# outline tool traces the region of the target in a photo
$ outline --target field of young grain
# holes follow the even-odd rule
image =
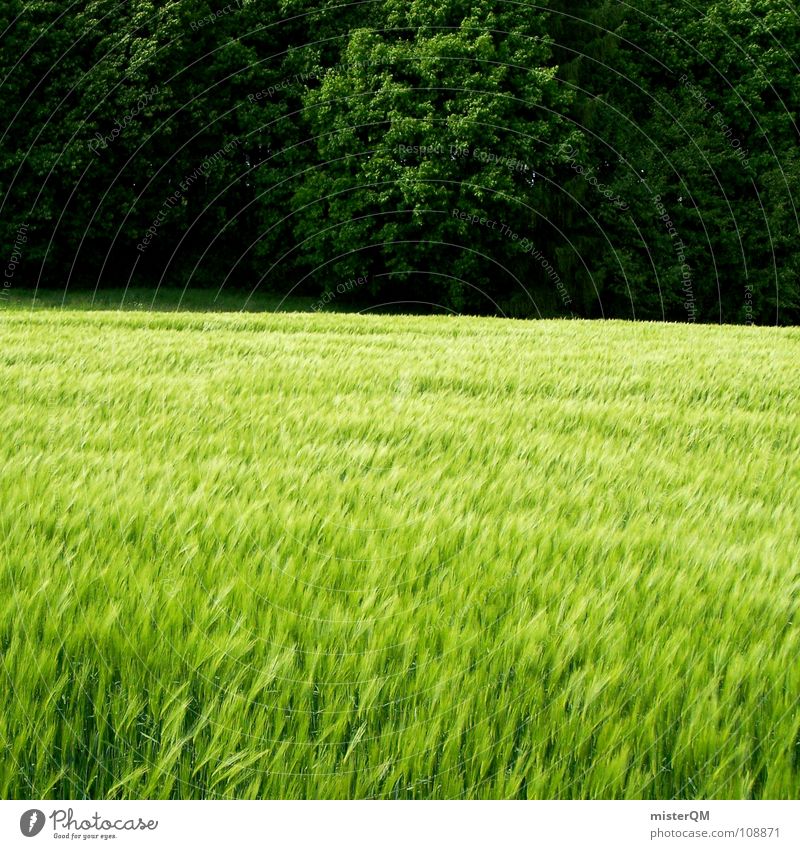
[[[9,309],[0,316],[0,642],[2,653],[0,794],[4,797],[386,797],[391,798],[796,797],[800,781],[800,343],[798,330],[424,317],[136,313]]]

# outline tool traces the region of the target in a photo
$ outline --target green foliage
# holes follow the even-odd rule
[[[124,283],[259,289],[295,296],[320,294],[334,280],[366,275],[370,283],[358,296],[372,301],[428,301],[453,310],[526,315],[579,314],[696,321],[792,323],[800,319],[800,216],[797,211],[800,17],[781,0],[616,3],[556,0],[532,6],[504,0],[377,0],[349,5],[333,0],[284,0],[267,8],[250,0],[229,4],[94,0],[74,10],[46,0],[10,1],[1,9],[0,89],[8,118],[0,146],[1,240],[9,249],[24,223],[28,241],[13,285],[116,287]]]
[[[799,285],[797,244],[798,130],[795,122],[800,106],[800,86],[794,62],[800,37],[800,19],[782,4],[711,2],[693,6],[645,0],[630,5],[624,18],[605,4],[589,15],[603,35],[588,44],[587,56],[572,62],[571,75],[584,89],[576,116],[587,131],[585,161],[597,167],[603,181],[631,207],[623,215],[607,204],[598,208],[599,232],[586,228],[581,240],[593,254],[598,277],[611,292],[628,295],[638,317],[684,320],[790,322],[798,320]],[[675,246],[682,242],[691,282],[687,286]],[[657,196],[677,234],[672,236],[657,211]],[[622,264],[609,246],[625,250]]]
[[[496,222],[530,238],[538,228],[533,175],[551,159],[550,151],[564,138],[564,122],[557,118],[567,99],[545,66],[549,53],[542,16],[528,15],[523,26],[516,11],[498,11],[494,2],[470,3],[468,16],[459,2],[417,3],[383,3],[388,26],[383,32],[353,31],[342,56],[342,66],[325,75],[320,87],[305,98],[320,164],[298,190],[294,206],[299,209],[296,237],[306,244],[304,255],[310,266],[338,276],[363,272],[394,297],[426,296],[459,309],[486,309],[490,297],[507,296],[521,289],[522,252],[516,256],[506,237],[460,220],[459,211]],[[341,256],[331,270],[326,262]]]

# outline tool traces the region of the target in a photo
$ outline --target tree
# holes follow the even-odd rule
[[[521,14],[514,6],[489,0],[468,4],[451,0],[428,3],[384,2],[382,27],[352,31],[339,65],[325,73],[319,87],[309,89],[304,99],[317,163],[294,193],[295,249],[305,259],[305,274],[323,288],[329,278],[368,277],[374,294],[389,299],[432,301],[450,308],[495,312],[513,298],[529,302],[525,284],[542,265],[525,250],[550,226],[537,212],[538,196],[548,190],[540,177],[569,133],[560,115],[568,96],[547,64],[550,51],[543,14]]]

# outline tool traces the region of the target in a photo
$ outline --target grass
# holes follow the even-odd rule
[[[800,784],[800,369],[798,330],[420,317],[4,310],[0,315],[0,403],[4,412],[0,489],[0,633],[2,664],[0,793],[2,797],[795,798]]]
[[[0,308],[33,310],[48,309],[91,311],[176,312],[229,312],[233,311],[262,312],[311,311],[315,303],[314,297],[284,296],[259,291],[247,292],[168,287],[152,288],[131,287],[124,290],[113,289],[69,288],[65,290],[39,289],[34,293],[29,289],[10,289],[1,292]],[[340,298],[331,302],[327,308],[351,311],[355,309]]]

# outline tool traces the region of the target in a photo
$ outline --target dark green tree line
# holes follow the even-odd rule
[[[6,108],[0,147],[0,236],[7,257],[26,233],[12,285],[58,287],[191,286],[317,295],[348,279],[363,281],[341,296],[369,303],[405,302],[478,313],[631,317],[685,321],[792,323],[800,319],[800,214],[797,203],[800,15],[787,0],[754,0],[667,4],[661,0],[525,3],[504,0],[369,0],[179,2],[93,0],[66,6],[45,0],[10,0],[0,11],[0,87]]]

